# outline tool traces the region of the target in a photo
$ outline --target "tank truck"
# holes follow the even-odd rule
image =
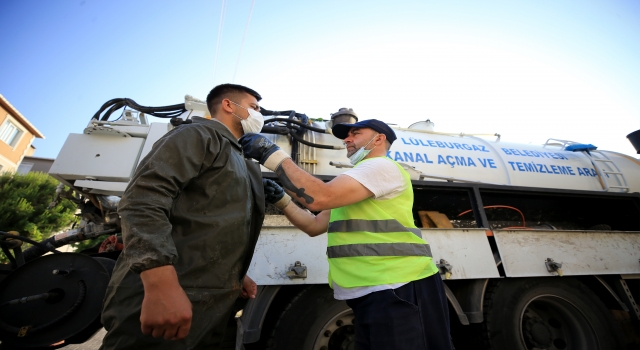
[[[406,128],[391,125],[398,137],[387,154],[411,174],[415,199],[413,207],[415,221],[430,246],[445,285],[450,309],[453,344],[459,349],[614,349],[639,347],[640,249],[640,160],[623,154],[599,150],[594,145],[553,138],[540,145],[501,142],[499,134],[483,135],[438,132],[429,120],[419,121]],[[48,254],[69,243],[105,236],[115,243],[121,230],[117,209],[118,201],[140,161],[163,134],[196,116],[210,118],[205,103],[187,95],[184,103],[165,107],[144,107],[129,99],[114,99],[104,104],[81,133],[70,134],[49,172],[62,183],[57,194],[77,202],[83,219],[74,229],[58,234],[21,251],[20,242],[30,240],[3,233],[0,242],[13,261],[4,268],[0,285],[0,337],[3,346],[34,348],[57,344],[54,348],[85,341],[101,327],[99,316],[109,275],[120,251],[114,249]],[[257,298],[248,301],[237,315],[231,349],[274,349],[334,350],[354,348],[354,315],[345,302],[335,300],[327,282],[326,235],[310,239],[275,210],[267,215],[248,274],[259,284]],[[294,111],[263,111],[265,125],[261,132],[290,154],[298,165],[323,181],[329,181],[350,167],[342,141],[331,135],[332,125],[355,122],[358,116],[350,109],[341,109],[328,120],[313,119]],[[640,130],[628,136],[640,154]],[[150,121],[149,116],[171,119],[169,123]],[[274,174],[263,168],[263,177],[278,180]],[[112,113],[125,107],[119,118],[110,121]],[[383,120],[385,116],[366,116]]]

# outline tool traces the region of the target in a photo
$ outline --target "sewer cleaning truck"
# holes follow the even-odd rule
[[[413,212],[416,223],[429,245],[445,285],[450,308],[452,340],[457,349],[625,349],[640,346],[640,306],[640,160],[627,155],[599,150],[595,145],[551,138],[541,145],[502,142],[498,134],[483,135],[438,132],[428,119],[403,128],[391,125],[398,137],[386,155],[401,164],[411,175],[414,194]],[[104,104],[81,133],[70,134],[49,172],[62,183],[56,196],[69,198],[79,205],[82,220],[78,226],[40,242],[3,232],[0,244],[11,260],[0,276],[0,339],[4,348],[62,347],[86,341],[101,328],[100,311],[109,276],[119,252],[117,235],[122,232],[116,206],[140,161],[163,134],[196,116],[210,118],[204,102],[186,95],[184,104],[161,107],[144,107],[129,99],[114,99]],[[275,208],[266,217],[248,273],[259,286],[257,297],[241,305],[228,342],[231,349],[275,349],[333,350],[354,348],[354,315],[344,301],[335,300],[327,281],[326,235],[311,238],[291,225]],[[323,181],[329,181],[350,167],[342,141],[332,135],[332,125],[356,122],[357,114],[343,107],[328,120],[313,119],[294,111],[262,111],[266,122],[261,132],[290,154],[300,167]],[[67,244],[99,237],[107,238],[100,249],[89,249],[79,253],[45,254]],[[640,153],[640,130],[627,136]],[[277,180],[276,175],[263,168],[263,177]],[[125,107],[119,118],[110,121],[112,113]],[[150,116],[170,119],[170,123],[151,121]],[[34,245],[22,251],[23,240]],[[384,116],[366,116],[384,120]]]

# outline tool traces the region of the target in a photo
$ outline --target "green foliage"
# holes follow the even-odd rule
[[[74,214],[77,208],[76,204],[67,199],[60,199],[56,206],[49,210],[49,206],[54,197],[58,181],[45,173],[31,172],[24,175],[6,172],[0,175],[0,231],[18,231],[20,235],[37,241],[41,241],[56,232],[71,225],[76,219]],[[0,261],[7,262],[6,257],[0,251]],[[23,249],[27,248],[23,244]]]
[[[107,234],[93,239],[77,242],[72,244],[73,247],[75,252],[80,252],[86,249],[92,248],[97,245],[102,243],[104,240],[108,238]]]

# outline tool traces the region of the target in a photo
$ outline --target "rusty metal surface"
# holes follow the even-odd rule
[[[325,235],[312,238],[295,227],[263,227],[258,240],[252,262],[247,273],[258,285],[321,284],[327,284],[328,264],[326,256],[327,239]],[[307,267],[307,278],[291,279],[286,275],[290,268],[297,260]]]
[[[423,238],[428,242],[431,247],[434,262],[439,262],[441,258],[445,260],[452,266],[450,279],[492,278],[496,278],[500,277],[489,243],[487,239],[485,229],[422,229]]]
[[[557,272],[549,272],[545,265],[546,258],[550,258],[557,262],[562,263],[562,275],[569,275],[640,274],[640,232],[567,231],[533,231],[511,230],[495,230],[494,234],[507,277],[556,276]]]

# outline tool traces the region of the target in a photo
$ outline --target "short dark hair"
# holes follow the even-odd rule
[[[214,112],[213,107],[217,105],[224,99],[236,94],[246,93],[256,98],[257,101],[259,101],[263,98],[254,90],[244,86],[235,84],[222,84],[213,88],[209,93],[206,100],[207,105],[208,109],[213,117]]]

